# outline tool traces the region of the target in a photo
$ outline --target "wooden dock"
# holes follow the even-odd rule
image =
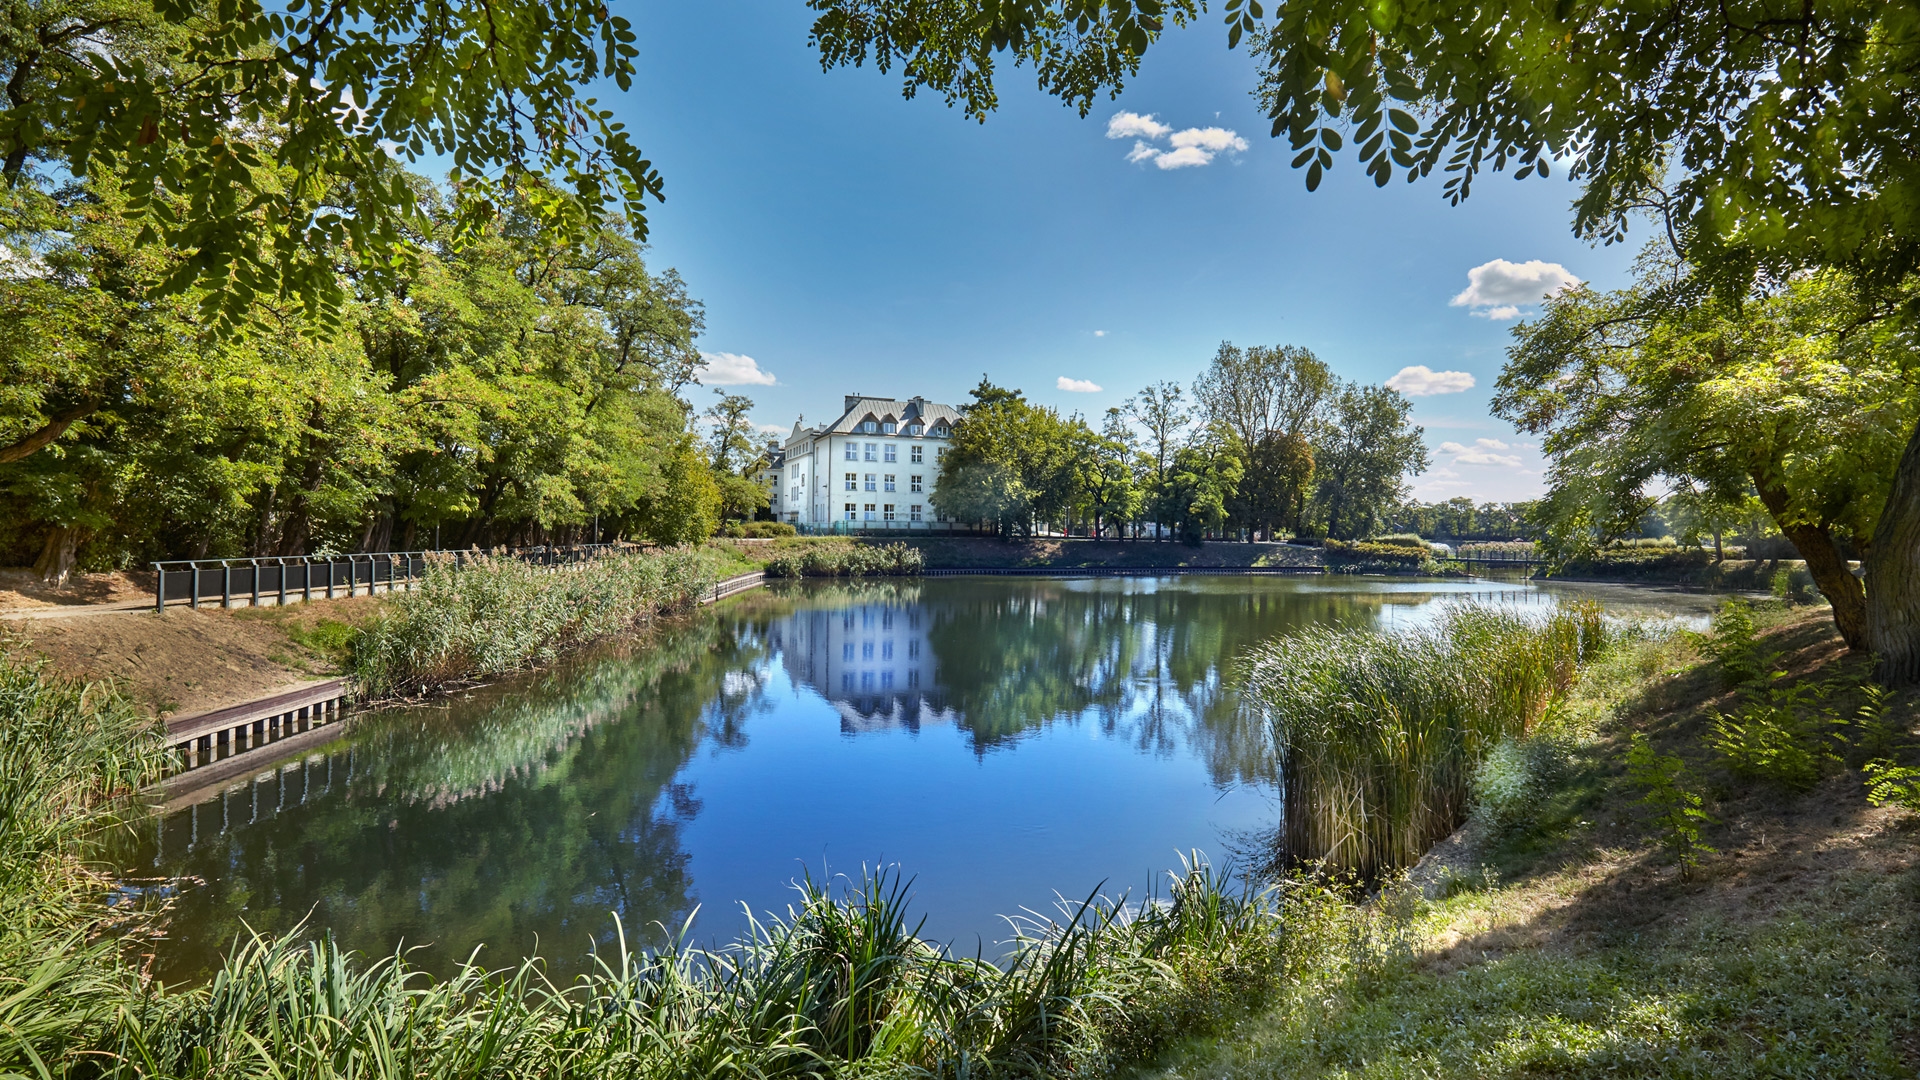
[[[267,698],[167,721],[167,744],[179,754],[182,770],[189,772],[295,734],[339,721],[350,698],[350,689],[345,679],[333,679],[290,690]]]

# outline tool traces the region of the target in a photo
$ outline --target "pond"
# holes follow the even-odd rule
[[[1234,697],[1233,658],[1253,643],[1309,624],[1388,628],[1418,625],[1457,598],[1529,607],[1595,594],[1612,608],[1700,617],[1708,597],[1481,580],[1167,576],[1093,579],[969,578],[771,586],[663,626],[649,638],[580,655],[554,668],[427,706],[368,712],[330,743],[275,762],[268,748],[254,778],[177,797],[114,853],[130,877],[179,880],[165,936],[155,943],[155,973],[170,982],[202,978],[244,929],[320,928],[372,956],[406,945],[416,963],[443,973],[483,943],[482,962],[502,967],[538,951],[560,978],[584,968],[592,945],[612,941],[617,912],[631,939],[653,944],[683,929],[705,944],[732,940],[753,913],[785,910],[793,883],[895,864],[912,877],[924,936],[995,956],[1009,934],[1003,913],[1053,910],[1057,898],[1140,891],[1194,848],[1218,861],[1272,825],[1277,813],[1265,729]]]

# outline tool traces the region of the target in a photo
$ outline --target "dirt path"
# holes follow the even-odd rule
[[[362,596],[278,609],[169,608],[163,615],[144,607],[129,611],[76,611],[49,618],[39,611],[0,611],[0,633],[47,657],[59,669],[84,679],[122,679],[135,698],[161,716],[193,713],[239,703],[337,674],[337,658],[323,647],[328,624],[353,623],[368,617],[381,601]]]

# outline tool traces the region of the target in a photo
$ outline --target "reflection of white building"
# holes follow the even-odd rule
[[[848,733],[903,727],[916,731],[925,724],[953,721],[956,716],[941,704],[942,696],[933,680],[935,666],[925,624],[928,615],[916,604],[874,602],[837,609],[801,611],[784,622],[778,643],[789,678],[797,685],[807,685],[834,704]]]
[[[959,413],[954,408],[917,397],[905,400],[872,398],[850,393],[844,399],[842,416],[828,424],[808,430],[797,423],[783,448],[785,476],[777,494],[778,519],[794,524],[845,529],[927,529],[945,526],[930,502],[941,459]]]

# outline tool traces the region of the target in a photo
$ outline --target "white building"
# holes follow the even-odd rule
[[[766,490],[769,496],[769,510],[774,521],[789,521],[784,511],[784,450],[777,444],[771,444],[763,450],[748,474]]]
[[[894,596],[833,610],[815,609],[798,613],[775,628],[771,637],[791,681],[810,687],[833,704],[840,716],[843,734],[902,728],[916,731],[929,724],[954,722],[958,716],[943,705],[943,696],[934,679],[936,667],[923,611],[910,596]]]
[[[784,476],[777,503],[779,519],[803,527],[852,530],[881,529],[919,530],[947,527],[930,503],[939,466],[959,413],[952,407],[916,397],[904,400],[874,398],[847,394],[841,417],[828,424],[807,430],[797,423],[784,446]]]

